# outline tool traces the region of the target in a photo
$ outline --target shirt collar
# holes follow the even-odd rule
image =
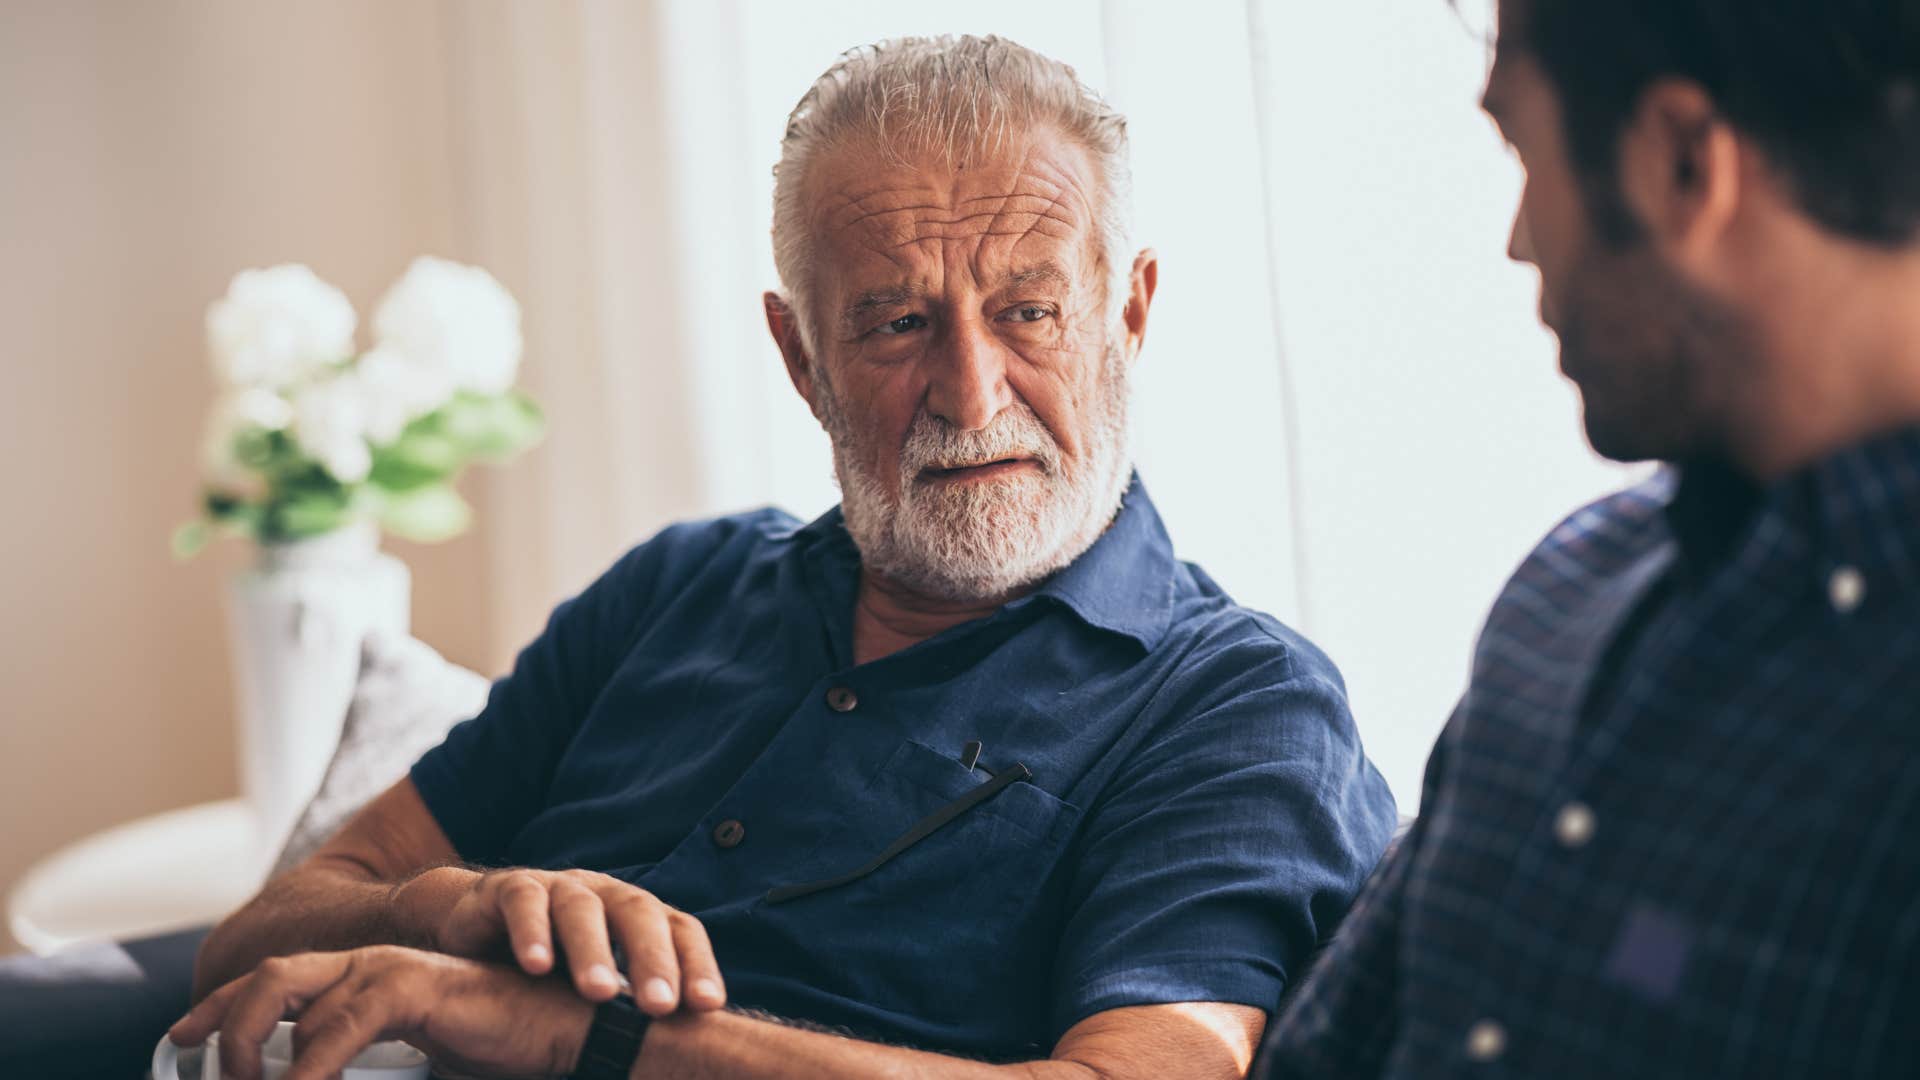
[[[1801,500],[1811,515],[1809,530],[1815,551],[1832,567],[1850,567],[1862,574],[1870,589],[1885,593],[1889,587],[1911,588],[1920,584],[1920,424],[1869,439],[1820,462],[1798,478]]]
[[[1018,611],[1043,600],[1064,607],[1089,626],[1131,638],[1150,651],[1164,637],[1172,618],[1175,560],[1170,538],[1137,473],[1132,474],[1115,519],[1090,548],[1028,595],[1007,605],[1002,611]],[[828,611],[850,610],[858,579],[859,553],[845,527],[841,509],[836,506],[797,532],[818,589],[816,599]]]
[[[1131,478],[1114,521],[1086,552],[1045,582],[1036,592],[1010,608],[1045,597],[1062,605],[1091,626],[1128,637],[1150,650],[1160,642],[1171,623],[1175,566],[1172,542],[1136,471]]]
[[[1679,468],[1678,484],[1666,514],[1684,564],[1697,574],[1709,574],[1735,553],[1737,540],[1756,535],[1755,525],[1771,518],[1804,539],[1822,577],[1849,567],[1880,591],[1920,585],[1920,424],[1867,439],[1761,489],[1723,464],[1695,462]]]
[[[1704,460],[1682,465],[1677,471],[1677,481],[1664,513],[1678,548],[1680,565],[1692,576],[1706,577],[1725,562],[1763,505],[1763,491],[1743,474],[1720,461]]]

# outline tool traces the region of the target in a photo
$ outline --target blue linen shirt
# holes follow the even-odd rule
[[[1201,570],[1175,560],[1168,536],[1136,476],[1112,527],[1072,565],[996,613],[865,665],[852,663],[851,629],[860,562],[837,509],[807,526],[772,510],[670,528],[630,552],[585,592],[560,606],[478,715],[414,765],[411,778],[462,858],[478,864],[597,869],[647,889],[706,925],[734,1003],[904,1044],[992,1058],[1042,1057],[1072,1023],[1110,1008],[1197,999],[1269,1008],[1338,921],[1383,850],[1396,818],[1390,792],[1363,754],[1336,668],[1318,649],[1268,616],[1235,605]],[[769,891],[858,869],[919,821],[1017,762],[1032,772],[857,881],[777,904]],[[970,740],[983,744],[975,770],[960,761]]]
[[[1524,562],[1495,606],[1480,641],[1470,686],[1429,761],[1421,820],[1383,864],[1322,961],[1272,1029],[1258,1076],[1487,1078],[1920,1077],[1920,428],[1867,441],[1762,491],[1715,467],[1671,471],[1573,515]]]

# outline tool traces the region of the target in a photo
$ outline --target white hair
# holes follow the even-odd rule
[[[804,199],[806,173],[823,151],[853,143],[876,146],[900,164],[936,161],[956,168],[969,161],[990,157],[1035,129],[1052,128],[1084,147],[1093,159],[1097,177],[1096,210],[1106,288],[1107,325],[1117,321],[1125,305],[1132,263],[1129,246],[1131,181],[1125,120],[1066,65],[1001,37],[947,36],[897,38],[849,50],[815,82],[790,114],[776,170],[772,238],[777,271],[808,351],[815,352],[817,324],[812,309],[813,246]]]

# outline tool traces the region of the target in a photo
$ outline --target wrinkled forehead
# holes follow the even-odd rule
[[[1078,145],[1042,132],[956,162],[931,158],[911,162],[860,142],[835,148],[821,156],[808,176],[809,214],[819,271],[839,279],[904,270],[922,262],[960,260],[981,266],[1045,257],[1077,268],[1096,236],[1096,188],[1091,154]]]

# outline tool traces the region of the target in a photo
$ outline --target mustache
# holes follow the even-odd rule
[[[946,469],[976,465],[1009,458],[1027,458],[1036,461],[1048,475],[1056,471],[1060,458],[1059,446],[1032,408],[1020,403],[1001,412],[984,430],[964,431],[922,409],[916,414],[901,450],[901,467],[908,481],[930,469]]]

